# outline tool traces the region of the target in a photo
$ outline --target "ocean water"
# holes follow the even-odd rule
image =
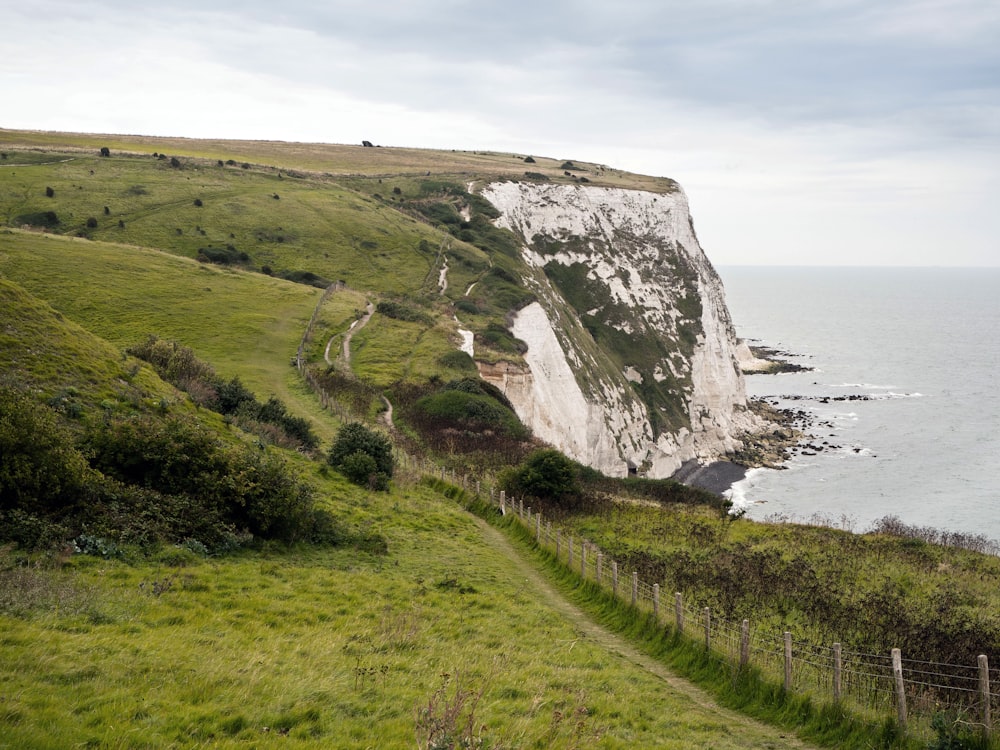
[[[907,524],[982,535],[1000,541],[1000,269],[917,268],[720,267],[727,301],[739,337],[792,354],[789,360],[815,369],[811,372],[747,376],[748,393],[810,414],[812,443],[823,448],[798,452],[783,470],[753,470],[733,488],[734,501],[747,505],[750,518],[762,520],[772,515],[807,521],[817,514],[829,522],[863,533],[879,518],[894,514]]]

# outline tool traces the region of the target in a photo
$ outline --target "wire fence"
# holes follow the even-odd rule
[[[640,580],[636,571],[627,571],[592,542],[561,527],[490,486],[487,497],[504,515],[512,514],[535,536],[536,544],[556,555],[557,560],[582,578],[594,582],[638,610],[652,613],[664,627],[671,628],[696,641],[735,670],[753,666],[767,677],[779,680],[786,691],[840,704],[869,717],[895,716],[898,723],[909,731],[927,731],[929,717],[944,710],[961,715],[965,724],[978,726],[987,734],[993,734],[992,717],[1000,708],[1000,695],[990,686],[1000,684],[1000,670],[990,667],[986,655],[980,655],[976,664],[948,664],[903,657],[898,648],[885,655],[846,650],[838,643],[823,645],[795,640],[790,632],[775,633],[745,620],[735,623],[715,616],[708,607],[694,607],[681,592],[663,592],[659,584]],[[350,411],[325,391],[305,365],[304,353],[321,306],[340,286],[336,284],[327,289],[318,304],[293,362],[324,407],[348,419]],[[397,458],[410,472],[429,474],[486,498],[483,483],[401,453]]]
[[[1000,683],[1000,670],[990,667],[986,655],[981,655],[976,664],[949,664],[904,657],[897,648],[885,655],[850,650],[837,643],[822,645],[794,639],[790,632],[774,632],[754,625],[748,620],[733,622],[717,617],[709,608],[693,606],[681,592],[664,592],[659,584],[640,580],[637,573],[624,568],[588,540],[553,523],[518,500],[511,499],[491,488],[487,498],[506,515],[514,515],[534,537],[537,544],[555,555],[559,562],[582,578],[595,582],[618,598],[641,611],[652,613],[664,627],[675,629],[699,643],[735,671],[752,666],[783,685],[785,691],[836,703],[869,717],[893,716],[900,725],[917,734],[928,732],[930,717],[945,710],[957,713],[966,725],[979,726],[986,734],[992,733],[992,717],[1000,706],[1000,696],[991,686]],[[460,485],[486,498],[478,483],[472,489],[464,477]],[[447,481],[446,470],[439,469],[441,478]]]

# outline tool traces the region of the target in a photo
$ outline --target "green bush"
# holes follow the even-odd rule
[[[388,489],[388,483],[393,474],[394,466],[391,443],[387,437],[366,427],[360,423],[355,422],[342,426],[328,454],[328,463],[350,480],[358,484],[370,486],[374,489]],[[358,455],[368,456],[370,463]]]
[[[390,318],[408,322],[417,322],[429,325],[433,324],[433,319],[427,314],[421,311],[400,303],[393,301],[380,301],[376,306],[376,312]]]
[[[455,389],[446,389],[419,399],[413,407],[424,416],[424,422],[430,422],[438,429],[457,429],[465,431],[490,432],[507,435],[526,436],[526,430],[513,412],[489,396],[479,393],[472,393]]]
[[[459,350],[453,350],[439,357],[438,362],[443,366],[452,369],[464,372],[476,372],[477,368],[474,360],[467,352]]]
[[[514,495],[525,495],[544,501],[550,501],[561,506],[571,505],[579,496],[578,465],[560,452],[554,449],[541,449],[531,454],[521,465],[505,474],[501,480],[502,487]]]
[[[90,474],[85,457],[73,446],[74,436],[59,423],[55,412],[29,396],[9,387],[0,387],[0,510],[9,511],[19,509],[29,514],[44,513],[64,505],[90,481]]]

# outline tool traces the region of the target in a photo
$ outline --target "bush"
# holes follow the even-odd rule
[[[0,387],[0,510],[20,509],[29,513],[44,513],[70,502],[90,478],[86,459],[73,447],[73,435],[57,421],[56,412],[38,403],[27,395],[8,387]]]
[[[567,506],[577,499],[580,493],[577,464],[555,449],[543,449],[534,452],[518,467],[503,476],[501,482],[505,489],[510,493],[530,496],[537,499],[551,501],[558,505]]]
[[[98,225],[98,220],[94,217],[89,217],[86,221],[86,228],[96,228]]]
[[[408,322],[417,322],[430,325],[434,322],[429,315],[423,312],[400,303],[392,301],[381,301],[376,306],[376,312],[390,318]]]
[[[25,225],[52,228],[58,226],[60,221],[57,215],[54,211],[40,211],[20,215],[15,219],[16,223]]]
[[[54,190],[52,187],[48,186],[45,189],[45,193],[47,197],[54,197]]]
[[[107,147],[102,147],[100,150],[100,156],[105,157],[109,157],[110,155],[110,149]]]
[[[283,271],[278,274],[279,277],[287,280],[324,289],[330,286],[331,282],[327,279],[309,271],[296,271]]]
[[[366,427],[360,423],[348,423],[340,429],[328,456],[328,463],[354,483],[371,486],[375,489],[388,489],[388,483],[393,474],[394,466],[391,443],[387,437]],[[368,458],[370,462],[358,456],[362,454]]]

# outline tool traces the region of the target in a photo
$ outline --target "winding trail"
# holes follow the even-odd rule
[[[373,302],[368,301],[365,315],[361,318],[355,321],[345,333],[342,348],[342,357],[345,363],[349,368],[350,362],[350,342],[353,335],[362,329],[369,321],[375,309]],[[327,347],[329,350],[329,342]]]
[[[508,558],[511,563],[511,577],[523,580],[525,588],[534,589],[542,600],[572,623],[581,637],[620,657],[660,679],[666,688],[673,691],[735,730],[744,728],[756,736],[753,744],[745,744],[745,748],[791,748],[801,750],[816,750],[815,746],[807,744],[789,732],[764,723],[719,705],[703,690],[687,680],[675,675],[664,665],[647,655],[623,638],[592,621],[585,613],[570,602],[548,582],[540,572],[530,564],[502,533],[480,518],[473,517],[482,532],[484,542]]]

